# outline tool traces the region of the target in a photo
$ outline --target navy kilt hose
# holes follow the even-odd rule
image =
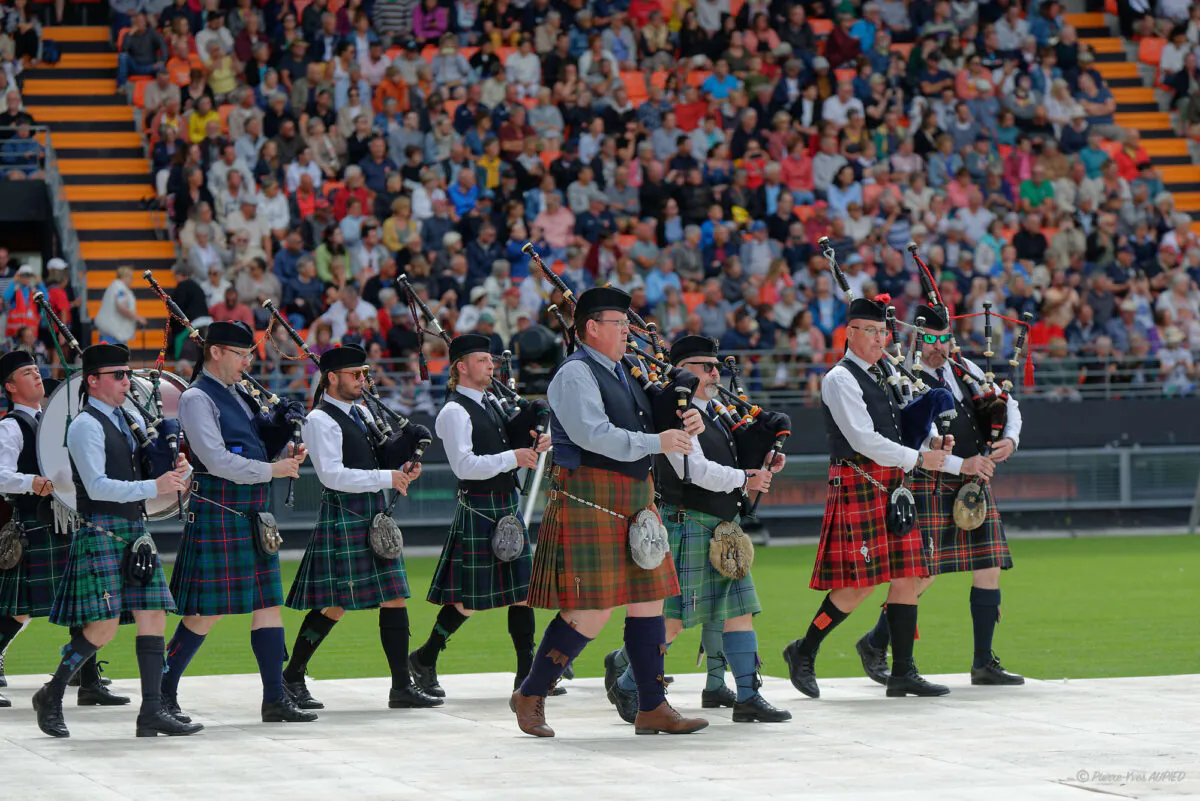
[[[494,493],[489,492],[467,493],[460,490],[456,513],[441,554],[427,598],[429,602],[440,605],[461,603],[468,610],[480,611],[508,606],[525,601],[528,596],[533,557],[527,534],[522,554],[510,562],[503,562],[493,554],[491,540],[496,521],[507,515],[518,514],[519,497],[516,492]]]
[[[316,527],[311,536],[294,582],[287,597],[286,605],[291,609],[308,610],[336,607],[353,610],[378,608],[383,602],[409,598],[410,594],[403,555],[393,560],[380,559],[370,548],[369,531],[373,517],[386,509],[383,492],[347,493],[325,489]]]
[[[571,470],[555,465],[550,499],[543,515],[530,586],[529,605],[539,608],[554,609],[603,610],[634,603],[662,600],[679,594],[680,590],[673,560],[668,556],[655,570],[644,570],[634,562],[629,548],[628,519],[619,518],[566,497],[565,492],[628,517],[634,516],[641,510],[654,507],[654,488],[651,480],[640,481],[611,471],[584,466]]]
[[[843,588],[864,588],[877,586],[898,578],[926,577],[930,574],[918,526],[899,538],[888,535],[886,523],[888,497],[848,464],[830,464],[827,499],[816,560],[810,584],[811,589],[826,591]],[[900,468],[884,467],[861,457],[855,465],[891,491],[899,486],[904,473]]]
[[[53,525],[41,522],[34,516],[27,517],[14,510],[14,517],[24,526],[26,543],[23,560],[9,571],[0,571],[0,616],[21,616],[43,617],[48,616],[53,605],[56,590],[66,569],[71,540],[70,535],[55,533]]]
[[[959,489],[974,477],[942,474],[941,489],[935,494],[936,474],[915,470],[912,488],[917,507],[919,526],[927,547],[932,543],[930,551],[930,575],[979,570],[991,568],[1012,569],[1013,563],[998,510],[993,496],[990,482],[981,482],[987,503],[987,511],[983,526],[973,531],[966,531],[956,525],[953,518],[953,504]]]
[[[251,520],[222,508],[219,504],[246,515],[267,509],[270,484],[239,484],[199,472],[194,478],[188,516],[171,579],[171,590],[177,600],[180,616],[203,615],[247,614],[257,610],[282,606],[283,596],[278,555],[262,556],[254,545]]]
[[[748,614],[756,614],[762,611],[751,575],[738,580],[723,576],[713,567],[709,557],[709,549],[713,530],[723,521],[716,517],[689,509],[684,512],[685,523],[677,522],[680,508],[662,503],[659,508],[668,532],[670,550],[682,594],[666,599],[664,606],[664,617],[682,621],[685,629],[705,623],[719,623]]]
[[[49,616],[50,622],[62,626],[83,626],[92,622],[109,620],[119,617],[122,624],[133,623],[133,611],[175,611],[175,605],[160,563],[150,584],[145,587],[132,586],[123,579],[122,563],[125,547],[146,532],[145,523],[108,515],[92,515],[73,536],[65,572],[58,586]]]

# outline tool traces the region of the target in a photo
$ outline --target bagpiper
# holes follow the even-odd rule
[[[124,406],[132,378],[127,347],[100,343],[82,351],[81,410],[67,428],[67,445],[79,514],[84,522],[72,538],[65,573],[58,585],[49,618],[56,625],[79,628],[65,647],[54,675],[32,698],[38,725],[45,734],[56,737],[69,737],[61,706],[65,689],[73,674],[115,636],[121,623],[137,623],[135,646],[143,696],[136,725],[136,736],[189,735],[202,730],[201,724],[180,721],[165,711],[161,690],[166,613],[175,609],[153,540],[144,524],[145,500],[172,495],[186,487],[187,461],[179,456],[172,469],[155,478],[147,478],[146,446],[135,438],[134,430],[144,431],[145,420],[137,409]]]
[[[451,637],[474,612],[508,607],[508,631],[516,653],[515,690],[529,673],[534,654],[535,616],[527,601],[533,558],[524,522],[518,516],[517,468],[537,469],[538,454],[550,448],[550,437],[533,431],[509,430],[509,424],[487,399],[494,371],[489,337],[467,333],[451,341],[447,402],[437,416],[434,430],[442,442],[451,470],[458,479],[457,508],[426,599],[441,607],[435,624],[426,642],[410,656],[410,668],[420,688],[437,698],[446,695],[437,677],[437,658]],[[515,447],[519,437],[530,443],[526,447]]]
[[[309,660],[347,610],[379,609],[379,634],[392,677],[388,708],[430,708],[444,703],[413,686],[407,663],[410,627],[406,600],[410,595],[404,559],[395,540],[377,533],[376,526],[394,527],[383,491],[393,489],[403,494],[420,474],[420,464],[404,464],[411,454],[395,457],[385,451],[384,443],[372,438],[372,426],[379,430],[370,411],[361,402],[368,369],[366,353],[357,345],[332,348],[320,357],[320,377],[314,407],[305,420],[303,435],[323,490],[319,515],[285,605],[307,612],[283,675],[290,695],[302,709],[324,708],[308,691],[304,678]]]

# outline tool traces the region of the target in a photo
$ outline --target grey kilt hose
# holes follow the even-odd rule
[[[989,482],[981,483],[987,504],[987,511],[983,525],[971,532],[958,527],[953,518],[953,504],[959,489],[974,478],[942,474],[940,491],[936,491],[937,483],[936,475],[918,469],[913,475],[912,489],[916,502],[920,531],[929,555],[930,575],[980,570],[991,568],[1011,569],[1013,564],[1000,516]]]
[[[14,510],[14,516],[24,527],[26,542],[24,555],[20,563],[10,570],[0,572],[0,616],[21,616],[43,617],[48,616],[53,605],[56,590],[66,569],[71,541],[70,535],[55,532],[53,525],[39,521],[36,516],[26,516]]]
[[[73,535],[65,573],[58,587],[49,617],[51,623],[62,626],[83,626],[92,622],[108,620],[119,617],[122,624],[133,623],[133,611],[175,611],[175,604],[160,563],[150,584],[145,587],[133,586],[125,581],[122,570],[124,549],[146,531],[144,523],[107,515],[94,515]]]
[[[527,601],[533,556],[527,533],[522,553],[511,562],[503,562],[494,555],[491,540],[496,521],[505,515],[518,514],[519,497],[516,492],[494,493],[489,492],[471,493],[460,491],[455,516],[442,551],[427,597],[428,602],[440,605],[461,603],[466,609],[477,611],[503,607]]]
[[[197,474],[193,482],[193,494],[189,502],[188,522],[184,530],[171,580],[171,589],[177,601],[180,615],[203,615],[248,614],[257,610],[282,606],[283,596],[278,555],[265,556],[259,553],[253,541],[252,525],[247,516],[267,509],[271,484],[239,484],[207,474]]]
[[[733,580],[722,575],[713,567],[709,558],[709,547],[713,530],[723,521],[714,516],[691,510],[682,510],[669,504],[659,504],[659,510],[668,533],[671,558],[674,562],[682,594],[665,599],[663,615],[667,618],[683,621],[684,629],[707,623],[719,623],[748,614],[756,614],[762,611],[751,576]]]
[[[324,489],[317,526],[311,536],[294,582],[287,597],[286,605],[292,609],[309,610],[333,607],[355,610],[378,608],[383,602],[409,598],[410,594],[403,555],[393,560],[385,560],[375,555],[370,546],[369,533],[373,517],[386,509],[383,492],[349,493]]]

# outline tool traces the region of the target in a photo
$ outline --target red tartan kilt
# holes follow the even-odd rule
[[[820,541],[810,585],[812,589],[825,591],[844,588],[864,588],[877,586],[898,578],[921,578],[930,575],[919,530],[916,526],[902,537],[889,537],[886,526],[887,496],[850,466],[830,465],[829,485]],[[904,473],[899,469],[865,462],[858,466],[890,490],[898,486]]]
[[[539,530],[528,601],[532,607],[551,609],[605,610],[634,603],[662,600],[681,594],[673,560],[669,554],[655,570],[644,570],[633,561],[628,542],[628,521],[581,504],[552,490]],[[654,493],[652,480],[639,481],[607,470],[585,467],[572,470],[556,467],[553,474],[554,487],[631,518],[642,509],[653,508]]]

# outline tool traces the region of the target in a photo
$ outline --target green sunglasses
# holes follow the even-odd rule
[[[931,344],[940,343],[945,344],[950,342],[952,335],[947,333],[947,334],[936,335],[928,334],[923,334],[923,340],[925,344]]]

